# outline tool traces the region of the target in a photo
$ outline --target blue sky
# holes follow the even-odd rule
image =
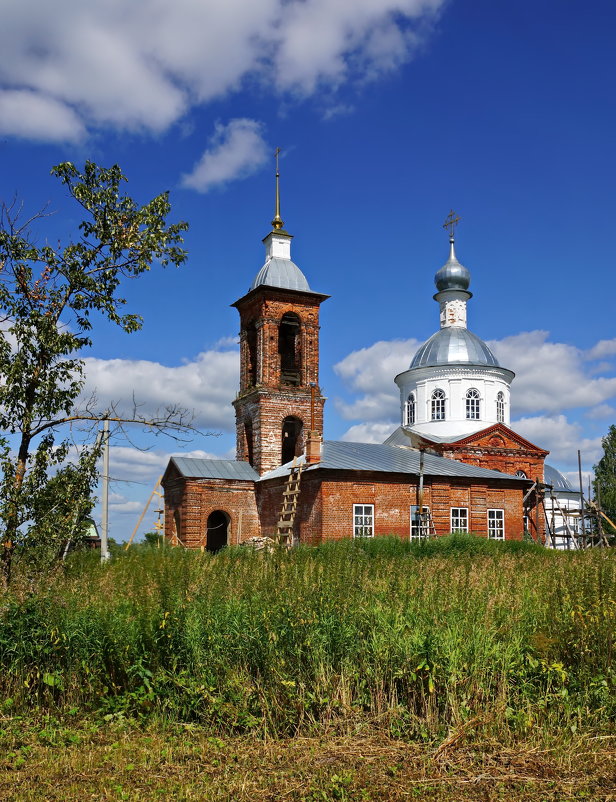
[[[118,2],[59,0],[53,4],[26,0],[5,3],[0,41],[0,172],[4,199],[18,195],[32,211],[49,201],[56,212],[39,236],[66,237],[79,220],[48,169],[59,161],[119,163],[129,178],[128,190],[142,202],[169,188],[175,218],[189,221],[187,264],[179,270],[154,270],[125,290],[131,308],[145,317],[142,332],[128,336],[100,323],[87,364],[89,389],[96,388],[101,401],[139,399],[147,410],[172,400],[195,410],[198,426],[221,436],[195,438],[183,451],[229,457],[234,451],[232,400],[237,386],[237,313],[229,305],[244,293],[264,260],[262,243],[273,213],[273,149],[281,146],[282,215],[293,239],[292,254],[315,290],[333,296],[322,306],[321,383],[326,395],[326,437],[382,440],[397,420],[398,404],[393,376],[408,365],[417,346],[439,327],[432,276],[447,258],[447,240],[441,224],[452,207],[463,217],[457,233],[457,254],[472,274],[469,328],[491,344],[502,364],[518,373],[512,389],[514,429],[553,452],[550,461],[566,472],[575,471],[579,447],[587,470],[600,456],[600,439],[614,420],[616,386],[613,293],[615,65],[612,42],[616,13],[614,3],[551,0],[496,3],[485,0],[195,0]],[[176,443],[156,439],[146,454],[117,437],[112,452],[112,535],[126,538]]]

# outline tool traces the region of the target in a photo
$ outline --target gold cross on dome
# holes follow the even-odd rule
[[[451,210],[444,224],[443,223],[443,228],[448,229],[450,237],[453,239],[454,235],[455,226],[460,222],[461,218],[452,210]]]

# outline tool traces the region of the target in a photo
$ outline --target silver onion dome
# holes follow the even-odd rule
[[[559,471],[554,467],[548,464],[544,464],[544,477],[545,483],[553,486],[554,490],[568,492],[576,492],[570,481]]]
[[[269,258],[256,276],[250,288],[252,290],[262,285],[308,292],[312,292],[306,278],[298,266],[289,259],[277,257]]]
[[[445,265],[435,274],[435,284],[438,291],[449,290],[468,290],[470,283],[470,271],[458,261],[455,254],[453,236],[450,240],[450,253],[449,258]]]
[[[499,363],[489,347],[477,336],[465,328],[452,326],[441,329],[434,334],[419,348],[410,365],[410,369],[424,367],[454,364],[485,365],[489,366],[500,367]]]

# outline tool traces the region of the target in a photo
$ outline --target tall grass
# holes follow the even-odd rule
[[[266,555],[230,548],[214,556],[169,549],[139,548],[100,568],[89,555],[75,556],[65,574],[32,592],[17,590],[2,600],[0,635],[0,689],[14,711],[34,703],[44,708],[72,707],[110,715],[163,715],[174,720],[201,722],[217,733],[248,732],[284,735],[330,727],[346,729],[378,720],[396,734],[429,739],[460,725],[487,727],[499,732],[604,730],[616,712],[611,664],[616,620],[616,560],[611,550],[558,554],[523,544],[499,544],[467,536],[452,536],[416,546],[393,539],[338,543]]]

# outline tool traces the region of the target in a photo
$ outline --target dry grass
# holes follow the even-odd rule
[[[468,743],[464,737],[447,739],[440,745],[419,745],[392,739],[374,730],[343,738],[330,736],[262,741],[246,738],[213,739],[196,727],[185,726],[140,728],[129,722],[113,722],[100,726],[75,721],[69,729],[55,724],[5,720],[0,740],[0,799],[17,802],[69,800],[195,800],[249,802],[289,800],[293,802],[354,802],[418,800],[475,800],[551,802],[558,800],[616,800],[616,741],[611,737],[571,740],[567,746],[541,746],[521,743],[512,749],[490,740]]]

